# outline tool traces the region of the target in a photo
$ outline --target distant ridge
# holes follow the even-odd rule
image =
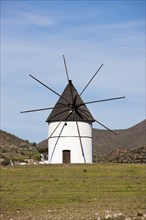
[[[117,156],[125,154],[126,152],[130,155],[128,158],[132,158],[134,154],[139,154],[141,159],[141,155],[145,154],[146,148],[146,120],[145,120],[128,129],[118,130],[114,130],[118,135],[116,136],[112,134],[105,130],[93,129],[93,158],[94,162],[107,161],[117,161]],[[48,148],[48,144],[47,139],[41,142],[36,145],[35,143],[30,143],[29,141],[23,140],[7,132],[0,130],[0,159],[6,158],[10,159],[14,161],[22,161],[26,159],[30,159],[39,160],[40,158],[40,152],[47,152]],[[128,157],[125,155],[124,160]],[[134,150],[138,149],[138,151]]]
[[[127,129],[119,130],[113,130],[119,135],[115,136],[116,135],[112,134],[106,130],[93,129],[93,154],[94,158],[98,161],[102,159],[102,157],[121,147],[125,147],[131,150],[144,147],[146,144],[146,120],[143,120],[143,121]],[[42,150],[47,151],[48,145],[47,139],[37,144],[37,147]]]
[[[93,145],[94,153],[99,154],[105,154],[109,153],[118,148],[125,147],[129,148],[130,149],[136,149],[144,146],[145,144],[146,146],[146,120],[143,120],[143,121],[139,123],[134,126],[127,129],[120,130],[116,130],[114,131],[118,134],[117,136],[113,135],[112,135],[107,131],[103,130],[93,129]]]

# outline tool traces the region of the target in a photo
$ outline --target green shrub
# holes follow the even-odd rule
[[[10,160],[6,158],[5,157],[1,163],[2,166],[6,166],[10,164]]]

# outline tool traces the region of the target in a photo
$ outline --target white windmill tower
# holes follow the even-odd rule
[[[83,101],[77,92],[70,79],[69,82],[61,96],[55,106],[48,118],[47,121],[49,125],[48,146],[48,157],[49,163],[92,163],[92,123],[94,120],[88,109],[85,105]]]
[[[46,121],[48,124],[48,163],[92,163],[92,123],[96,122],[108,130],[116,135],[116,133],[111,130],[97,120],[93,118],[86,105],[89,104],[100,102],[108,101],[125,98],[126,97],[120,97],[112,98],[101,100],[87,102],[83,102],[81,96],[96,75],[103,65],[103,63],[79,95],[68,75],[67,66],[66,67],[65,57],[63,56],[66,72],[68,83],[66,87],[61,95],[33,76],[29,75],[38,82],[60,97],[55,106],[53,107],[40,109],[28,110],[20,113],[25,113],[37,111],[48,110],[53,109]]]

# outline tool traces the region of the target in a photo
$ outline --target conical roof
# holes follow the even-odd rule
[[[49,122],[64,121],[82,121],[86,122],[91,123],[95,121],[90,112],[79,95],[73,84],[71,80],[69,80],[69,82],[53,109],[47,119],[46,122],[51,123]]]

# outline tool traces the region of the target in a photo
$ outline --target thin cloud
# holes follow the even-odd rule
[[[19,25],[26,26],[30,26],[47,27],[51,27],[55,26],[58,22],[58,18],[57,18],[54,16],[48,15],[50,14],[46,14],[35,12],[30,12],[16,11],[13,17],[10,16],[4,19],[3,22],[6,25],[14,25],[21,26]]]
[[[105,30],[105,29],[109,30],[110,29],[114,30],[119,29],[130,29],[128,28],[133,29],[138,28],[143,26],[143,28],[145,24],[143,20],[138,20],[140,21],[135,20],[137,21],[125,21],[121,23],[122,22],[112,22],[111,24],[111,22],[99,24],[95,24],[87,26],[88,27],[89,27],[91,31],[91,29],[95,30],[93,29],[99,29],[97,28],[101,29]]]
[[[23,18],[23,20],[26,20],[29,25],[34,25],[44,27],[50,27],[55,25],[56,24],[56,20],[53,18],[47,15],[42,15],[44,16],[38,14],[28,13],[24,12],[26,13],[21,14],[21,15]]]

